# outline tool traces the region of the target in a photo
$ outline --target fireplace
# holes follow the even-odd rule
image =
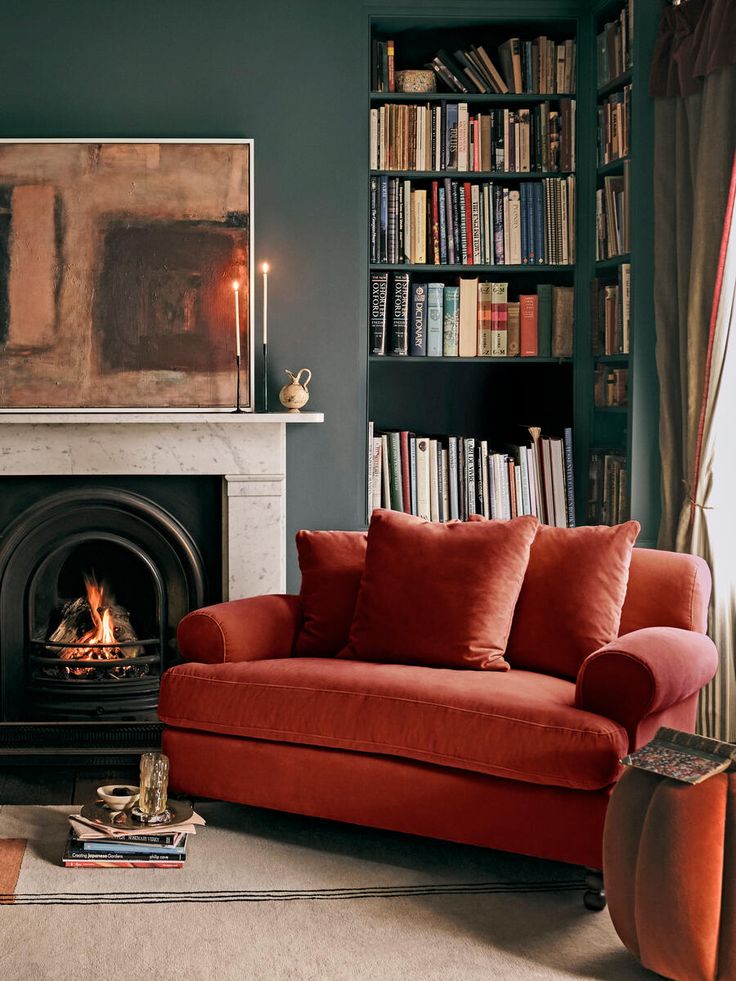
[[[4,448],[0,458],[0,759],[39,757],[59,761],[82,757],[98,762],[126,759],[155,746],[161,735],[156,710],[160,674],[176,659],[175,629],[181,616],[202,604],[285,590],[285,473],[287,424],[322,422],[321,414],[150,413],[140,412],[0,412]]]
[[[175,628],[182,615],[205,602],[205,572],[200,550],[183,524],[149,497],[118,487],[93,486],[54,493],[24,511],[6,531],[0,551],[0,653],[3,720],[155,722],[160,674],[176,657]]]

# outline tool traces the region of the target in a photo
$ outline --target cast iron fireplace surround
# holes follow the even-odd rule
[[[183,615],[213,598],[206,564],[196,538],[203,539],[201,526],[193,535],[182,520],[202,513],[199,483],[177,517],[162,503],[161,482],[138,480],[137,489],[103,482],[55,481],[34,487],[36,494],[24,495],[22,485],[4,482],[7,513],[7,488],[15,499],[15,515],[0,533],[0,756],[47,754],[126,754],[157,743],[159,730],[156,711],[160,673],[176,659],[175,628]],[[105,583],[105,608],[121,611],[134,639],[119,646],[75,648],[48,642],[69,604],[85,594],[85,581]],[[122,659],[88,662],[101,655]],[[71,655],[86,660],[58,660]],[[81,601],[87,615],[91,604]]]

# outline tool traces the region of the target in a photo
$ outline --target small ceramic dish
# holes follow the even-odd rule
[[[139,797],[139,787],[130,785],[109,785],[97,788],[97,793],[99,797],[111,811],[122,811],[137,801]]]

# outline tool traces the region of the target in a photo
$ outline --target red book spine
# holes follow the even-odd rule
[[[525,357],[538,356],[538,297],[535,293],[530,295],[520,295],[519,299],[520,305],[520,356]]]
[[[402,490],[404,513],[412,514],[411,501],[411,484],[409,454],[409,435],[408,431],[400,431],[400,447]]]
[[[474,252],[473,249],[473,240],[472,201],[471,184],[466,181],[463,186],[464,191],[466,214],[466,244],[468,260],[468,264],[472,264]]]
[[[435,266],[440,264],[439,220],[438,181],[433,179],[431,190],[431,216],[432,232],[433,254],[433,259]]]

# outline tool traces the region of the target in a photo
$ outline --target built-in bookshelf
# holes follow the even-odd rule
[[[646,113],[639,110],[635,51],[651,39],[633,23],[631,54],[614,74],[598,80],[598,33],[627,3],[577,4],[554,0],[510,16],[508,4],[491,1],[466,21],[417,6],[411,15],[377,14],[371,20],[368,212],[368,413],[374,441],[368,448],[368,513],[377,502],[391,505],[391,488],[376,492],[375,479],[391,479],[385,463],[376,463],[374,451],[382,433],[393,449],[416,510],[417,452],[428,451],[418,470],[422,481],[431,455],[432,517],[449,517],[450,455],[467,476],[456,507],[474,482],[465,510],[491,510],[494,474],[498,513],[529,508],[535,474],[526,450],[537,450],[552,492],[544,516],[552,523],[601,519],[590,507],[594,469],[608,450],[620,497],[619,518],[653,494],[653,467],[638,498],[635,492],[638,470],[632,471],[634,412],[643,407],[636,379],[634,326],[647,302],[633,266],[643,257],[647,277],[647,230],[624,220],[624,195],[631,204],[640,199],[644,180],[635,168],[648,156],[636,143]],[[396,92],[398,72],[434,64],[436,92]],[[650,380],[654,376],[653,355],[643,342],[637,350]],[[603,220],[608,213],[614,239],[596,248]],[[402,310],[402,329],[396,330],[394,312]],[[656,508],[647,501],[644,509],[654,522]]]

